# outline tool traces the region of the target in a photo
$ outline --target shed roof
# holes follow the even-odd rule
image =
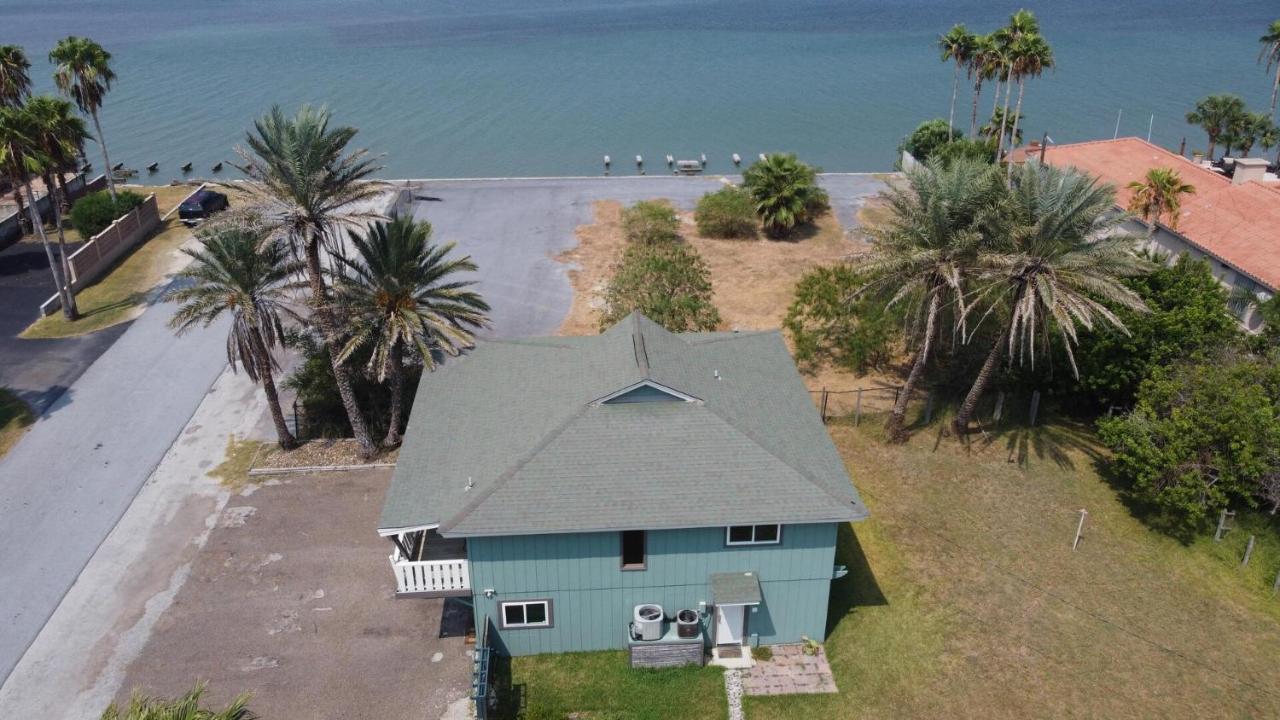
[[[711,574],[712,598],[714,603],[718,605],[759,605],[762,601],[762,594],[757,574],[753,572],[738,572],[736,573],[715,573]]]
[[[468,354],[423,377],[379,526],[382,531],[438,525],[444,537],[690,527],[759,522],[818,522],[862,519],[867,514],[778,332],[673,334],[637,313],[599,336],[481,342]],[[651,402],[601,402],[637,384],[673,391],[632,395]]]

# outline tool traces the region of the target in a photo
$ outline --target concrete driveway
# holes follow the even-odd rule
[[[460,252],[470,254],[480,267],[479,290],[493,308],[490,338],[552,335],[568,314],[573,296],[566,265],[553,258],[576,245],[575,228],[592,222],[592,204],[599,200],[617,200],[627,205],[643,199],[667,198],[683,209],[692,209],[703,193],[712,192],[738,177],[654,175],[576,178],[417,181],[415,188],[414,216],[432,222],[436,241],[456,241]],[[876,175],[822,175],[821,182],[831,195],[836,214],[847,229],[856,225],[855,214],[864,201],[885,187]]]
[[[19,242],[0,253],[0,385],[13,391],[40,415],[113,343],[127,330],[128,324],[123,324],[81,337],[44,340],[23,340],[16,336],[39,317],[39,306],[57,291],[41,244]]]
[[[464,703],[470,689],[470,649],[460,634],[441,639],[442,613],[446,630],[460,633],[471,613],[461,602],[445,608],[443,599],[396,599],[388,559],[390,544],[373,532],[391,471],[374,470],[298,477],[245,490],[228,501],[204,549],[195,557],[189,576],[128,671],[117,698],[123,702],[134,687],[165,696],[179,695],[200,679],[209,680],[209,704],[223,704],[244,690],[254,694],[249,706],[263,718],[440,718],[451,704]]]

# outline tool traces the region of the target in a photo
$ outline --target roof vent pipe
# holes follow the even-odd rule
[[[718,382],[721,378],[721,376],[718,370],[718,369],[714,370],[713,371],[713,375]]]

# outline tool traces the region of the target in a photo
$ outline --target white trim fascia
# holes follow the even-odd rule
[[[677,399],[687,402],[702,402],[701,399],[691,396],[669,387],[647,379],[638,382],[592,401],[591,405],[598,405],[606,403],[612,400],[642,387],[649,387],[670,395]]]
[[[439,523],[431,524],[390,528],[379,528],[378,531],[379,536],[386,537],[412,532],[420,531],[433,530],[439,528]]]

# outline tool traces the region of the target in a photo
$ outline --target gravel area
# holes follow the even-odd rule
[[[742,704],[743,689],[742,672],[735,669],[724,672],[729,720],[744,720],[744,715]]]

